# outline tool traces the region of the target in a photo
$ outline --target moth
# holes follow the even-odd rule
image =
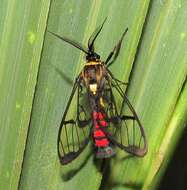
[[[123,90],[123,86],[127,84],[117,79],[112,73],[109,68],[115,61],[119,54],[123,39],[129,28],[126,28],[120,39],[108,56],[105,61],[102,61],[99,54],[95,52],[94,44],[103,27],[106,20],[98,27],[89,38],[87,47],[85,47],[81,44],[75,41],[57,34],[49,31],[52,35],[82,51],[86,54],[86,61],[81,71],[76,78],[60,125],[57,142],[58,154],[61,164],[68,164],[79,156],[91,140],[94,149],[96,158],[104,159],[105,158],[110,158],[116,154],[115,148],[117,147],[124,151],[140,157],[145,155],[147,151],[147,141],[143,127],[134,109],[127,96]]]

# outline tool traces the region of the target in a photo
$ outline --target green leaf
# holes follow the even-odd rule
[[[176,105],[187,73],[186,55],[187,47],[186,34],[187,26],[182,22],[186,19],[187,13],[186,11],[187,5],[186,1],[153,1],[150,6],[149,13],[146,19],[146,24],[137,56],[133,70],[132,76],[128,90],[128,96],[135,107],[145,129],[148,140],[148,154],[142,159],[131,158],[122,162],[121,157],[115,160],[111,167],[111,176],[106,180],[111,182],[107,185],[115,189],[151,189],[151,185],[164,160],[168,160],[166,152],[174,148],[173,140],[177,134],[177,127],[178,123],[173,123],[173,120],[176,116],[177,109]],[[184,122],[186,120],[184,112],[185,114],[187,107],[180,110]],[[159,181],[157,178],[157,184]]]
[[[157,189],[157,187],[159,184],[160,179],[161,179],[168,164],[171,158],[176,147],[177,142],[180,140],[180,135],[181,137],[182,132],[186,130],[187,116],[187,107],[186,109],[187,101],[187,85],[186,81],[185,81],[179,97],[177,101],[176,107],[173,113],[168,125],[167,130],[165,133],[166,139],[163,139],[162,143],[160,147],[160,151],[165,153],[163,157],[163,162],[159,169],[159,171],[155,176],[152,183],[151,184],[151,189]],[[180,175],[177,177],[180,178]]]
[[[83,53],[48,33],[46,35],[39,74],[32,115],[30,128],[24,161],[22,176],[20,185],[20,189],[72,189],[98,189],[101,183],[102,177],[101,168],[100,164],[93,161],[93,153],[90,146],[83,154],[68,166],[61,166],[57,157],[56,142],[59,126],[73,85],[73,81],[82,68],[85,62]],[[110,0],[106,1],[81,0],[77,1],[72,0],[63,2],[59,1],[53,1],[51,8],[48,25],[48,30],[75,40],[80,42],[86,45],[89,37],[96,27],[100,25],[107,16],[107,20],[103,29],[96,42],[96,49],[104,61],[117,42],[127,27],[130,29],[124,40],[119,59],[117,61],[116,65],[111,68],[119,78],[127,81],[130,73],[144,21],[149,1],[140,2],[114,1]]]
[[[5,1],[1,1],[0,12],[0,87],[1,91],[0,98],[0,180],[0,189],[17,189],[20,175],[28,127],[29,123],[33,97],[35,88],[39,62],[40,58],[46,24],[49,5],[49,1],[44,2],[40,2],[36,0],[31,1],[27,0],[7,0]]]
[[[187,66],[186,62],[187,58],[187,26],[185,22],[187,15],[187,4],[185,0],[151,1],[147,0],[143,1],[101,0],[70,0],[66,1],[58,0],[48,1],[9,0],[1,2],[0,13],[0,83],[1,90],[0,103],[0,189],[17,189],[19,184],[19,189],[84,189],[156,189],[187,121],[187,109],[186,104],[187,97],[186,82]],[[85,61],[83,53],[46,32],[44,37],[44,31],[48,30],[75,40],[86,45],[91,34],[103,21],[107,16],[107,20],[96,42],[96,52],[100,54],[103,62],[114,47],[127,27],[129,30],[123,42],[119,57],[111,67],[112,73],[119,79],[129,83],[126,92],[144,127],[148,141],[148,154],[143,158],[132,157],[120,150],[117,152],[117,156],[105,162],[99,160],[95,161],[91,143],[77,159],[67,166],[61,166],[57,154],[57,138],[59,126],[71,92],[74,80],[83,67]],[[38,73],[39,60],[40,64]],[[27,143],[25,148],[26,138]]]

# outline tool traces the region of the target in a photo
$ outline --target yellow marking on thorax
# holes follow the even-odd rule
[[[88,62],[84,65],[86,66],[95,65],[101,65],[101,62],[97,62],[92,61]]]
[[[97,84],[91,84],[89,85],[90,87],[90,91],[95,95],[96,95],[97,89]]]

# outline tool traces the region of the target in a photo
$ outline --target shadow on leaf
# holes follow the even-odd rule
[[[80,172],[82,168],[83,169],[85,167],[88,161],[92,154],[92,152],[90,151],[83,161],[80,163],[78,167],[74,168],[74,167],[73,163],[71,163],[66,166],[62,166],[63,168],[63,173],[61,175],[61,179],[62,177],[63,181],[68,181],[70,180]],[[74,161],[72,161],[76,163],[76,165],[77,167],[78,162],[76,162],[76,160]]]
[[[60,76],[62,79],[72,86],[73,86],[74,82],[71,78],[64,73],[58,68],[54,65],[51,64],[51,65]]]

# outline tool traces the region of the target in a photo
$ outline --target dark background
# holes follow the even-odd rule
[[[158,190],[187,190],[187,130],[184,130],[184,131],[180,140],[172,157],[171,161],[170,161],[165,173],[159,186]]]

